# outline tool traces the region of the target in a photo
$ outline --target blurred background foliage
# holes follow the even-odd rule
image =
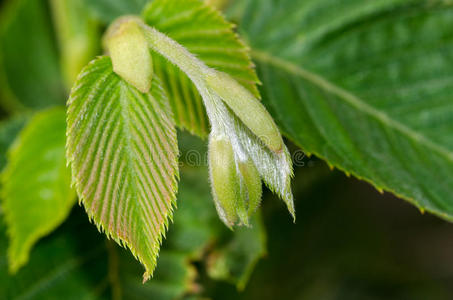
[[[32,251],[29,263],[15,275],[8,274],[6,251],[8,244],[2,211],[0,206],[0,299],[143,299],[166,300],[236,299],[367,300],[381,299],[410,300],[453,300],[453,225],[430,215],[425,215],[415,208],[389,194],[381,194],[366,183],[345,176],[314,157],[298,157],[293,187],[296,200],[297,222],[293,224],[283,204],[267,191],[264,195],[262,210],[254,219],[252,228],[240,228],[231,232],[219,221],[211,197],[206,164],[205,143],[198,138],[179,132],[181,158],[181,181],[178,197],[178,206],[160,254],[154,278],[145,284],[141,283],[142,268],[129,252],[108,240],[89,221],[82,208],[76,204],[67,220],[56,231],[39,241]],[[42,0],[0,0],[0,25],[0,168],[4,168],[6,151],[34,111],[47,107],[64,104],[72,72],[59,64],[71,59],[71,53],[65,53],[64,42],[66,33],[56,30],[49,2]],[[117,16],[139,12],[147,0],[112,1],[108,0],[84,0],[79,9],[88,9],[85,13],[78,11],[89,26],[78,29],[97,41],[97,47],[85,49],[88,57],[100,52],[100,33],[107,23]],[[223,7],[226,1],[210,1]],[[86,62],[77,62],[70,68],[77,68]],[[290,144],[291,152],[296,153],[297,147]]]
[[[2,225],[0,243],[0,299],[61,299],[62,295],[69,299],[324,299],[366,299],[449,300],[453,294],[453,225],[430,215],[423,215],[414,207],[388,194],[380,194],[367,184],[347,177],[336,171],[332,171],[322,162],[314,158],[304,158],[304,165],[297,168],[294,184],[298,217],[296,224],[292,223],[283,205],[268,192],[264,196],[262,210],[252,229],[239,229],[234,232],[227,231],[218,218],[212,203],[205,166],[194,167],[193,149],[203,150],[205,145],[196,138],[180,133],[182,152],[182,170],[178,206],[162,249],[154,278],[145,284],[141,283],[142,268],[128,251],[105,239],[88,220],[82,208],[76,205],[67,221],[55,232],[40,241],[32,252],[30,262],[14,276],[8,275],[5,256],[7,242]]]

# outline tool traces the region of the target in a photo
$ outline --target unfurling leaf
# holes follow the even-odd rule
[[[9,267],[11,271],[15,272],[28,261],[29,252],[37,240],[51,232],[65,220],[76,199],[74,191],[70,187],[70,172],[66,165],[65,152],[65,111],[62,107],[37,113],[24,128],[8,152],[8,162],[1,176],[3,206],[10,239],[10,244],[8,250]]]
[[[230,228],[237,224],[249,225],[249,218],[259,205],[261,199],[262,189],[261,180],[259,174],[251,160],[245,161],[236,161],[233,148],[227,137],[217,136],[211,136],[209,143],[209,163],[210,177],[212,188],[212,192],[218,213],[222,221]]]
[[[148,279],[154,270],[161,241],[172,215],[174,205],[178,174],[176,133],[168,101],[155,76],[149,93],[141,93],[113,72],[111,60],[107,57],[100,57],[91,62],[82,72],[78,79],[68,102],[67,133],[67,156],[72,169],[73,179],[79,196],[88,214],[100,229],[120,244],[126,245],[145,267],[144,281]]]
[[[228,140],[211,136],[209,143],[209,162],[211,182],[213,195],[217,210],[220,217],[225,224],[230,227],[236,224],[238,217],[238,208],[239,204],[242,200],[240,196],[240,180],[236,170],[236,168],[232,146]]]
[[[251,217],[252,215],[260,205],[262,193],[262,186],[260,177],[258,171],[253,163],[254,162],[250,159],[246,161],[238,163],[238,168],[240,172],[241,177],[243,181],[242,190],[247,196],[247,205],[245,206],[246,212],[247,217]]]
[[[140,25],[151,49],[157,52],[181,69],[192,81],[202,97],[211,125],[210,139],[222,138],[232,146],[235,160],[237,164],[252,161],[260,176],[269,188],[280,196],[285,202],[291,214],[295,219],[294,203],[290,185],[292,174],[292,164],[285,144],[277,142],[282,139],[276,126],[265,110],[252,95],[245,91],[227,74],[219,72],[208,67],[178,43],[155,29],[137,21]],[[233,99],[236,95],[251,103],[245,105],[251,114],[258,112],[261,124],[255,123],[239,109],[239,104]],[[229,90],[213,86],[215,84],[221,84],[220,80],[212,80],[212,78],[222,78],[227,78]],[[238,111],[238,115],[226,106],[228,102]],[[267,133],[262,136],[257,136],[256,132]],[[240,117],[248,121],[243,122]],[[222,99],[227,99],[226,104]]]

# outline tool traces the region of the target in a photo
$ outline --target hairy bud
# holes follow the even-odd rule
[[[258,171],[252,161],[249,159],[248,161],[239,163],[238,165],[244,184],[246,192],[247,202],[247,207],[246,205],[247,212],[247,216],[250,217],[256,210],[259,206],[261,201],[262,193],[262,186],[260,177]]]
[[[209,144],[209,160],[212,189],[217,210],[223,222],[230,228],[234,225],[240,223],[245,225],[249,225],[249,218],[260,204],[262,192],[261,180],[258,171],[251,160],[236,163],[232,146],[229,140],[211,136]]]
[[[212,190],[218,213],[223,222],[230,228],[237,222],[237,209],[240,196],[240,189],[239,178],[236,169],[233,150],[230,142],[225,139],[219,139],[211,137],[209,144],[209,161]]]
[[[281,135],[277,126],[270,115],[262,104],[246,89],[227,74],[222,72],[218,72],[213,70],[209,70],[206,75],[206,81],[210,88],[212,88],[240,119],[254,134],[260,138],[269,149],[275,152],[280,152],[283,147],[283,141]]]
[[[135,17],[123,17],[113,23],[106,34],[105,43],[112,61],[114,72],[121,76],[123,79],[144,93],[149,91],[151,84],[153,74],[152,59],[148,45],[139,23],[141,20]]]

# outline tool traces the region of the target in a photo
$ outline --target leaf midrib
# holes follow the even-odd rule
[[[411,140],[417,143],[425,146],[445,157],[449,162],[453,163],[453,152],[441,145],[434,142],[425,136],[417,132],[396,120],[391,118],[388,114],[369,105],[363,99],[327,80],[318,74],[311,72],[288,60],[282,59],[273,55],[269,52],[256,49],[252,49],[251,53],[253,58],[261,62],[281,69],[286,72],[298,77],[302,78],[310,82],[324,90],[337,96],[344,101],[358,110],[370,116],[385,125],[397,131]]]
[[[133,144],[131,133],[132,131],[131,119],[129,115],[129,108],[130,104],[127,100],[127,90],[128,88],[126,82],[121,82],[120,89],[120,96],[119,101],[121,108],[121,116],[123,120],[124,127],[123,128],[123,132],[125,139],[125,145],[127,156],[127,163],[129,176],[130,180],[134,182],[134,184],[130,184],[129,187],[132,191],[133,195],[137,201],[138,207],[136,210],[140,215],[140,219],[148,220],[148,217],[144,213],[139,199],[141,196],[137,188],[138,184],[137,178],[138,176],[136,172],[136,165],[137,159],[136,154],[131,145]],[[136,241],[131,240],[130,245],[135,247],[131,247],[131,250],[136,250],[135,245]],[[152,232],[158,234],[159,230],[153,226]],[[145,245],[148,250],[151,250],[146,242]]]

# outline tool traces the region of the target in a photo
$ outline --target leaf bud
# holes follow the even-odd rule
[[[220,97],[249,129],[271,150],[275,152],[280,152],[283,147],[283,141],[278,128],[271,116],[260,102],[250,92],[231,77],[228,74],[210,69],[205,75],[206,81],[210,88],[217,93]]]
[[[107,32],[105,39],[105,44],[112,60],[113,70],[127,82],[134,86],[140,91],[144,93],[148,92],[150,88],[153,74],[152,57],[145,37],[140,25],[141,20],[137,17],[122,17],[113,23]]]
[[[226,139],[213,137],[211,136],[208,150],[209,160],[210,176],[213,196],[219,216],[226,225],[231,228],[237,221],[237,214],[236,210],[238,206],[238,202],[240,197],[240,184],[238,175],[236,169],[233,150],[230,142]]]
[[[228,139],[221,137],[215,137],[211,136],[209,144],[209,161],[212,190],[218,213],[223,222],[230,228],[238,223],[249,226],[249,218],[260,204],[262,192],[261,180],[258,171],[250,159],[244,162],[236,162],[232,145]]]
[[[259,175],[258,171],[255,166],[251,159],[250,159],[245,162],[238,163],[239,168],[244,184],[246,190],[247,202],[247,216],[250,217],[256,210],[259,206],[261,201],[262,193],[262,188],[261,179]]]

